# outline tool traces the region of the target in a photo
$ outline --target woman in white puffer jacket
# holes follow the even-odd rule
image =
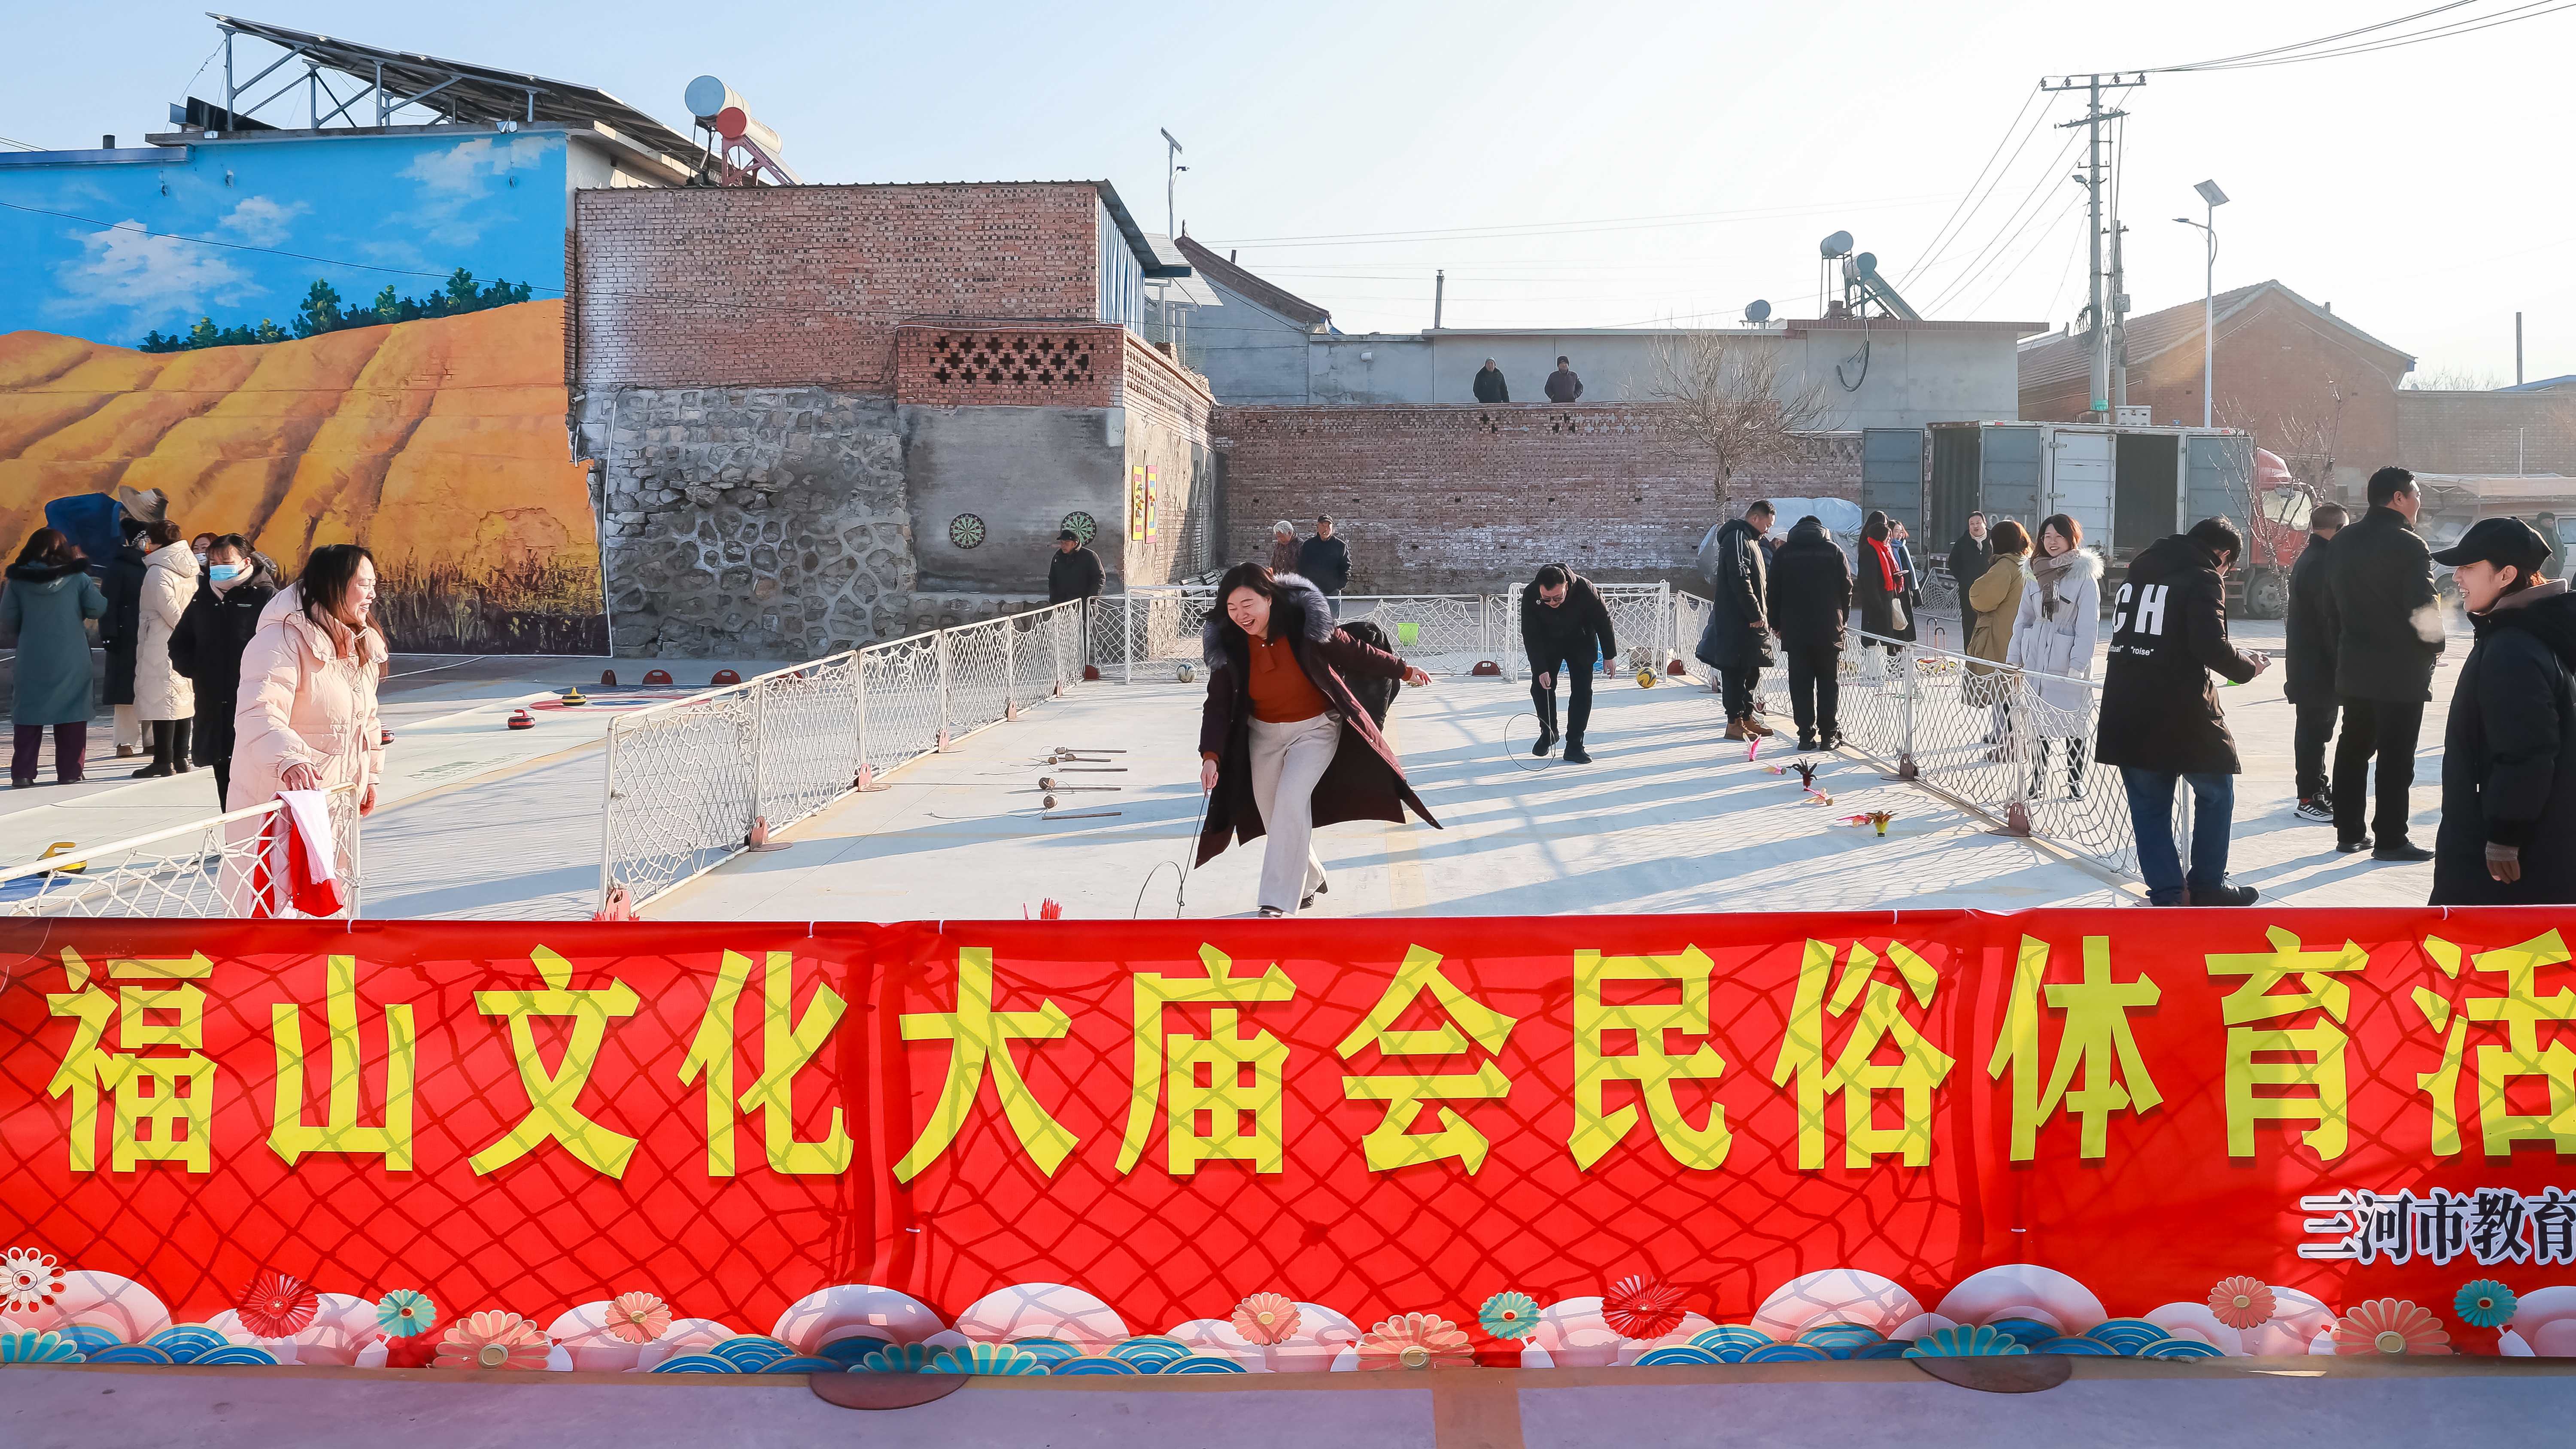
[[[162,777],[190,770],[190,738],[195,707],[193,683],[174,667],[170,649],[171,637],[197,587],[197,562],[178,525],[165,519],[148,525],[142,538],[149,551],[138,602],[138,633],[133,682],[133,708],[137,720],[145,725],[152,761],[134,772],[135,778]]]
[[[388,648],[371,615],[377,581],[371,553],[362,546],[342,543],[315,550],[297,582],[268,603],[242,658],[229,803],[237,810],[265,804],[284,790],[353,786],[359,814],[372,812],[383,758],[376,689]],[[262,822],[250,818],[228,826],[228,844],[256,838]]]
[[[2083,798],[2095,690],[2077,681],[2091,679],[2100,618],[2099,579],[2103,569],[2099,556],[2081,547],[2082,525],[2066,514],[2054,514],[2042,521],[2032,583],[2021,598],[2006,661],[2033,674],[2051,677],[2034,680],[2039,705],[2029,726],[2038,736],[2029,790],[2035,799],[2048,799],[2047,775],[2052,743],[2063,739],[2067,754],[2066,776],[2071,796]]]

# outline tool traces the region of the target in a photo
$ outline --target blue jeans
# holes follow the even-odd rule
[[[2140,869],[2148,885],[2150,905],[2184,904],[2188,892],[2213,892],[2225,883],[2233,800],[2233,774],[2180,774],[2123,766],[2121,772],[2132,817]],[[2171,826],[2178,782],[2189,782],[2194,797],[2189,874],[2185,875]]]

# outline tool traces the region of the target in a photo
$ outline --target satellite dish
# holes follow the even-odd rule
[[[1861,252],[1852,259],[1854,268],[1859,275],[1866,276],[1874,275],[1876,271],[1876,259],[1873,253]]]
[[[1820,254],[1825,258],[1832,259],[1849,255],[1853,246],[1854,239],[1848,231],[1838,231],[1824,238],[1820,245]]]
[[[1767,300],[1757,299],[1748,304],[1743,312],[1746,321],[1758,325],[1767,321],[1771,315],[1772,309]]]

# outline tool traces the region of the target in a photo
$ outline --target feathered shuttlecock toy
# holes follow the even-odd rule
[[[1876,834],[1882,837],[1886,836],[1888,824],[1895,818],[1893,812],[1882,810],[1846,817],[1843,823],[1855,825],[1867,824],[1875,827]]]
[[[1758,735],[1751,738],[1748,744],[1747,761],[1752,762],[1758,759],[1763,737]]]

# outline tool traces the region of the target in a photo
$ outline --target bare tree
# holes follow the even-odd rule
[[[1830,416],[1822,381],[1796,385],[1785,379],[1777,344],[1768,340],[1757,342],[1707,330],[1659,333],[1652,348],[1653,377],[1647,396],[1664,406],[1663,423],[1681,437],[1709,451],[1714,463],[1713,487],[1717,503],[1726,505],[1731,477],[1746,468],[1804,456],[1812,441],[1806,435],[1823,430]]]
[[[2499,373],[2459,366],[2444,367],[2419,369],[2407,375],[2402,384],[2405,389],[2427,391],[2491,391],[2503,385]]]

